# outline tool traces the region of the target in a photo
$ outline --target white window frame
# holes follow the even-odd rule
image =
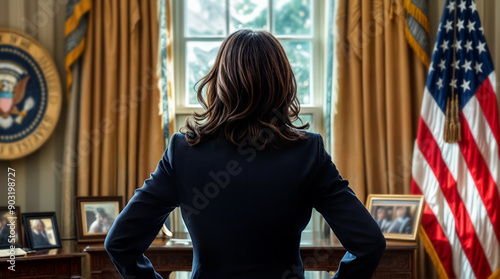
[[[325,137],[324,119],[325,113],[326,77],[326,61],[327,53],[326,47],[327,37],[326,14],[328,9],[327,4],[328,1],[320,0],[311,0],[312,4],[312,11],[311,18],[313,22],[312,36],[275,36],[281,41],[287,41],[301,39],[309,39],[312,43],[312,51],[313,55],[311,68],[312,84],[311,88],[312,92],[312,100],[311,104],[301,104],[301,114],[311,114],[313,117],[313,131],[321,134]],[[184,37],[184,10],[185,0],[172,0],[173,10],[173,68],[175,100],[175,114],[176,120],[174,126],[175,131],[184,126],[184,120],[194,112],[202,113],[203,109],[200,105],[191,105],[187,103],[186,88],[186,76],[187,70],[185,66],[186,56],[186,42],[190,40],[201,41],[205,41],[223,40],[226,36],[194,37]],[[226,2],[226,29],[230,33],[229,18],[229,0],[221,0]],[[269,30],[272,30],[272,12],[269,12],[268,20],[269,24]],[[268,0],[269,10],[273,7],[273,0]]]

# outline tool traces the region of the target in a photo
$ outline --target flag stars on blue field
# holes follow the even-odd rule
[[[468,52],[473,50],[472,43],[474,42],[470,41],[467,40],[466,44],[465,45],[466,50],[467,48],[467,53],[470,53]]]
[[[478,47],[477,45],[477,49],[479,53],[479,56],[482,52],[486,52],[486,48],[485,50],[486,43],[484,42],[479,42]]]
[[[434,50],[432,62],[429,68],[429,79],[427,84],[430,92],[435,97],[443,111],[446,109],[446,100],[450,93],[452,88],[459,93],[459,102],[461,109],[475,93],[482,82],[493,70],[493,65],[489,62],[490,58],[478,16],[476,5],[472,1],[456,0],[452,0],[447,2],[444,15],[439,27],[438,38],[434,46]]]
[[[443,58],[440,62],[439,66],[442,72],[446,67],[446,60],[444,59]]]
[[[447,7],[447,8],[450,13],[454,11],[455,7],[455,1],[451,1]]]
[[[440,47],[442,48],[443,52],[447,52],[445,51],[449,48],[448,45],[449,41],[448,40],[444,40],[444,41]]]
[[[472,61],[465,60],[464,65],[463,63],[462,68],[464,68],[465,73],[466,73],[470,70],[472,70],[471,65]]]
[[[439,89],[443,88],[443,79],[441,78],[439,78],[437,83],[435,84],[438,86],[438,90]]]
[[[467,27],[469,33],[473,31],[475,31],[475,23],[476,22],[472,21],[469,20]]]
[[[460,20],[460,18],[457,23],[457,27],[459,32],[463,29],[465,29],[464,24],[464,20]]]
[[[458,8],[459,7],[461,12],[462,12],[467,9],[466,4],[466,3],[467,2],[463,1],[459,4]]]
[[[429,75],[433,70],[434,72],[433,62],[432,60],[429,66]]]
[[[475,13],[473,12],[477,11],[476,5],[474,1],[472,1],[471,5],[468,7],[470,8],[472,13]]]
[[[480,73],[481,72],[482,74],[483,70],[482,72],[482,67],[483,63],[480,63],[476,62],[476,64],[474,68],[475,68],[476,74]]]
[[[464,94],[466,91],[470,91],[470,85],[471,81],[469,81],[463,80],[461,85],[459,86],[463,88]]]
[[[450,87],[458,88],[457,87],[457,79],[452,79],[449,85],[450,85]]]
[[[453,30],[453,25],[452,27],[453,21],[449,20],[450,21],[447,21],[444,27],[446,30],[446,32]]]

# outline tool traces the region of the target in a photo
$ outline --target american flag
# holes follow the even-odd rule
[[[499,151],[500,133],[499,118],[495,88],[495,73],[474,1],[470,0],[447,0],[445,6],[434,49],[423,99],[417,138],[414,149],[411,193],[424,195],[426,202],[422,219],[420,236],[441,277],[464,278],[487,278],[491,276],[500,276],[500,207],[499,180],[500,176]],[[452,88],[458,97],[459,107],[458,117],[461,127],[461,139],[455,143],[446,143],[443,138],[445,127],[447,102],[452,93]]]

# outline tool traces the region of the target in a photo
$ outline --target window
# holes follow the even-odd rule
[[[222,40],[237,29],[247,28],[270,31],[279,39],[286,51],[297,80],[298,90],[298,97],[301,104],[301,117],[304,123],[309,122],[311,126],[310,130],[316,132],[323,133],[323,101],[325,89],[325,48],[324,21],[325,1],[313,0],[187,0],[183,1],[173,1],[174,21],[174,65],[176,92],[176,130],[183,126],[187,117],[194,111],[201,112],[201,107],[198,103],[194,86],[208,71],[213,64]]]

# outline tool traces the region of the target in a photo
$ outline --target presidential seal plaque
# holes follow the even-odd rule
[[[8,160],[20,158],[33,152],[43,145],[51,135],[58,121],[62,103],[62,96],[60,79],[55,64],[47,51],[32,37],[14,30],[0,28],[0,160]]]

